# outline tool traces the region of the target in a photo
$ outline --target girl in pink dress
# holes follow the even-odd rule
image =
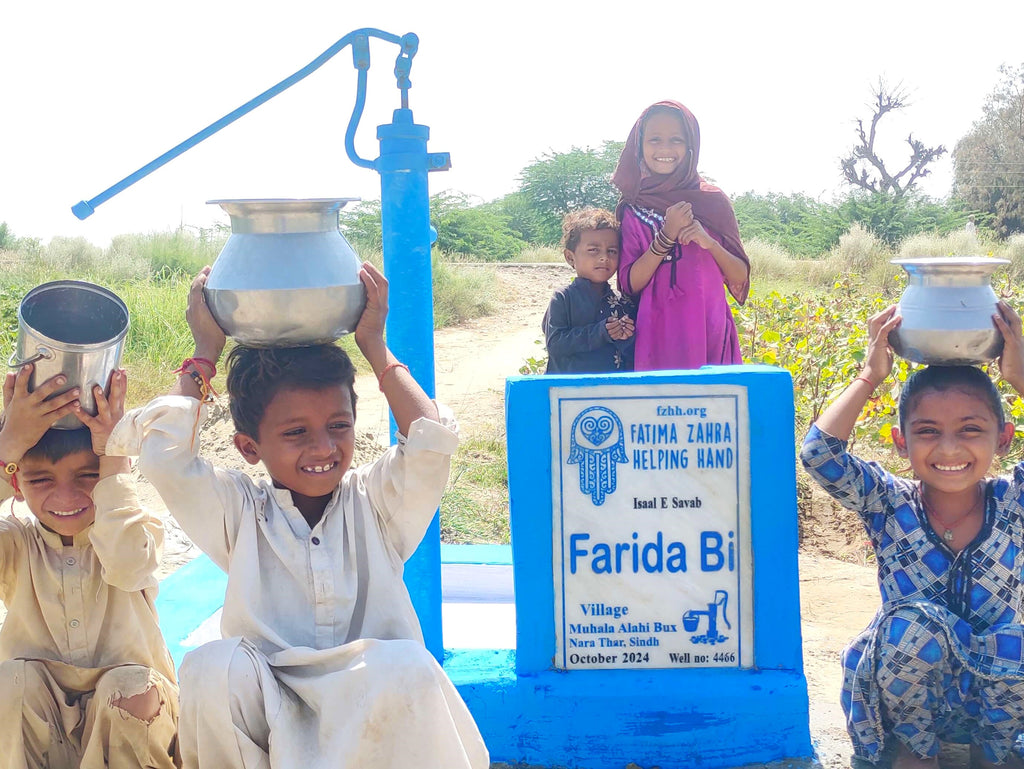
[[[731,203],[722,190],[705,182],[697,173],[700,142],[699,125],[688,109],[676,101],[661,101],[645,110],[629,134],[612,180],[622,195],[616,210],[622,229],[622,249],[617,283],[624,293],[638,298],[635,357],[635,370],[690,369],[709,364],[742,364],[737,334],[725,293],[725,286],[741,305],[749,291],[749,261],[743,249]]]

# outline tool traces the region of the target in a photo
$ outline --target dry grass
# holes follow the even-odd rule
[[[523,263],[558,263],[564,261],[563,251],[560,247],[552,246],[531,246],[523,250],[513,261]]]

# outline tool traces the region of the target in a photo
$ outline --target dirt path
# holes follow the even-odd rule
[[[568,282],[572,275],[566,264],[548,265],[503,265],[499,267],[467,265],[463,269],[496,269],[499,282],[494,298],[495,314],[455,327],[444,328],[435,332],[435,386],[437,399],[453,409],[464,433],[504,435],[504,397],[505,377],[516,374],[529,357],[543,356],[541,320],[553,291]],[[371,374],[357,378],[356,389],[359,395],[358,427],[387,444],[388,420],[386,404]]]

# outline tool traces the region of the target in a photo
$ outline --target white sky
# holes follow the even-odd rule
[[[157,231],[227,219],[205,200],[226,197],[379,197],[379,176],[349,163],[342,143],[356,88],[350,48],[343,51],[318,72],[101,206],[85,223],[72,217],[70,205],[93,196],[304,65],[345,34],[364,25],[421,37],[409,97],[417,122],[431,126],[430,151],[450,151],[454,169],[431,175],[431,193],[450,187],[489,200],[516,189],[518,171],[544,153],[624,139],[639,112],[652,101],[671,97],[688,105],[702,124],[701,167],[729,193],[801,191],[828,199],[841,188],[837,159],[853,145],[853,118],[869,116],[870,86],[880,75],[911,88],[914,102],[903,118],[883,121],[883,134],[892,144],[890,168],[906,161],[901,143],[910,129],[926,143],[952,147],[980,115],[984,98],[997,83],[997,66],[1024,62],[1024,2],[981,0],[958,5],[906,0],[638,3],[447,0],[275,0],[179,0],[161,3],[132,0],[9,0],[0,5],[0,217],[20,236],[82,235],[103,246],[117,233]],[[397,47],[378,41],[371,45],[370,97],[356,143],[363,157],[377,157],[375,130],[399,104],[392,71]],[[946,157],[923,188],[940,197],[949,191],[952,164]]]

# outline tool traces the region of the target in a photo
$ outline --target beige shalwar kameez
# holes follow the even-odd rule
[[[350,767],[381,769],[484,769],[489,764],[487,751],[470,713],[447,676],[423,647],[421,631],[402,577],[404,562],[416,548],[439,502],[458,440],[454,419],[418,419],[396,445],[374,463],[347,472],[319,521],[312,529],[293,503],[290,492],[239,472],[214,467],[200,456],[192,438],[199,402],[188,397],[164,396],[125,416],[111,436],[108,453],[133,454],[140,450],[140,465],[188,536],[229,575],[221,623],[224,639],[187,654],[181,670],[182,708],[180,740],[184,764],[189,769],[237,769],[340,769]]]
[[[42,527],[31,513],[19,505],[0,518],[0,598],[9,610],[0,633],[0,769],[132,769],[171,769],[179,704],[174,667],[160,631],[154,606],[158,585],[155,575],[164,539],[163,522],[140,509],[133,479],[125,473],[99,480],[91,494],[96,510],[95,522],[65,546],[60,535]],[[155,686],[161,701],[160,714],[148,723],[131,716],[113,703],[142,693]],[[14,492],[5,482],[0,482],[0,500]]]

